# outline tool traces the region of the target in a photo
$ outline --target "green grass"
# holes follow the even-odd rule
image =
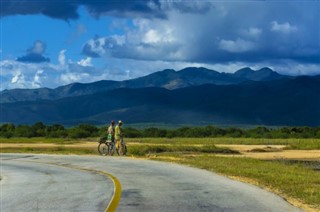
[[[153,144],[168,145],[168,144],[175,145],[204,145],[227,144],[233,144],[256,145],[287,145],[287,149],[296,149],[305,150],[320,149],[320,139],[292,139],[294,138],[286,139],[275,139],[253,138],[231,138],[221,137],[219,138],[126,138],[127,143]],[[60,138],[0,138],[0,143],[45,143],[68,144],[78,143],[80,142],[87,141],[96,142],[97,138],[76,139]]]
[[[279,139],[245,138],[230,138],[222,137],[220,138],[163,138],[137,138],[125,139],[128,143],[132,142],[134,143],[149,144],[147,143],[158,144],[174,144],[193,145],[197,144],[201,145],[224,144],[233,144],[256,145],[288,145],[287,149],[298,149],[303,150],[320,149],[320,139],[292,139],[294,138],[286,139]]]
[[[142,145],[137,145],[129,146],[128,149],[128,154],[130,154],[134,156],[145,156],[149,154],[161,153],[166,152],[187,153],[207,153],[218,154],[216,153],[223,154],[239,154],[239,152],[237,151],[231,150],[227,148],[219,148],[214,145],[195,146],[185,145],[146,145],[140,144]]]

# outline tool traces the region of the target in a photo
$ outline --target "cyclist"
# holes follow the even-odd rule
[[[122,124],[123,124],[121,120],[119,120],[117,126],[115,128],[115,135],[116,145],[116,149],[119,149],[121,140],[123,135],[122,133],[122,129],[121,128]]]
[[[115,123],[112,119],[110,126],[109,126],[107,131],[108,135],[107,140],[109,140],[113,142],[114,142],[115,136],[115,126],[114,128]]]

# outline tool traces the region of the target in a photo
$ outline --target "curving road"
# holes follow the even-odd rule
[[[300,211],[276,195],[251,185],[231,180],[207,171],[169,163],[117,157],[83,156],[66,156],[18,154],[1,154],[1,211],[105,211],[110,203],[116,203],[116,196],[121,194],[121,199],[116,211],[282,211]],[[122,189],[114,184],[110,176],[114,176],[120,181]]]

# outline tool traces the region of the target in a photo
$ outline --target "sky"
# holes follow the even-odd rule
[[[76,82],[86,83],[101,80],[123,80],[135,78],[166,69],[180,70],[186,67],[204,67],[218,71],[232,73],[243,67],[250,67],[255,70],[265,67],[269,67],[281,74],[294,75],[316,75],[320,73],[320,1],[304,0],[299,1],[291,0],[274,1],[235,0],[231,1],[179,0],[17,0],[0,0],[0,57],[0,90],[19,88],[36,88],[45,87],[52,88]]]

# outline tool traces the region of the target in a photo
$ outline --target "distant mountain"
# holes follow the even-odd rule
[[[5,90],[0,93],[1,96],[0,103],[5,103],[23,101],[33,101],[42,99],[45,100],[53,100],[62,98],[93,94],[96,93],[103,92],[119,88],[135,88],[158,87],[169,89],[171,90],[181,88],[206,84],[226,85],[237,84],[247,81],[269,81],[289,78],[289,76],[280,75],[268,68],[263,68],[257,71],[253,71],[252,69],[248,68],[241,69],[233,74],[227,73],[220,73],[216,71],[204,68],[197,68],[191,67],[177,71],[169,69],[158,72],[142,77],[124,81],[109,81],[105,80],[91,83],[74,83],[54,89],[45,88],[33,89],[21,89]]]
[[[51,100],[41,100],[0,104],[1,118],[2,122],[12,122],[18,124],[25,123],[32,124],[38,121],[46,123],[76,124],[83,122],[95,124],[104,124],[112,119],[121,119],[128,123],[162,123],[185,124],[226,124],[275,125],[320,126],[320,76],[313,77],[299,77],[292,79],[283,79],[271,81],[249,81],[240,84],[224,85],[207,84],[198,86],[192,86],[171,90],[156,87],[148,88],[123,88],[87,95]],[[177,72],[168,70],[159,73],[169,77]],[[149,75],[151,84],[157,83],[164,84],[157,80]],[[241,71],[246,75],[245,71]]]
[[[276,72],[275,72],[269,68],[266,67],[254,72],[252,69],[248,68],[244,68],[239,70],[234,73],[233,77],[237,78],[250,80],[255,81],[269,81],[283,79],[285,75],[281,75]]]

